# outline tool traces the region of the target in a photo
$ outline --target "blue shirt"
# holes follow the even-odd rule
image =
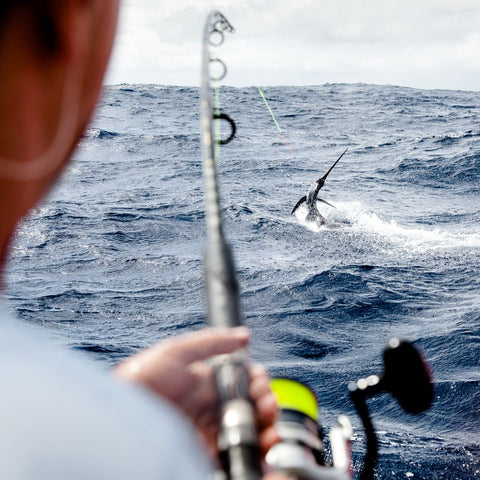
[[[45,338],[42,332],[14,320],[0,303],[0,480],[127,480],[205,480],[211,478],[211,467],[207,459],[206,449],[199,441],[199,432],[170,404],[137,387],[120,383],[111,378],[107,370],[70,351],[59,348]]]

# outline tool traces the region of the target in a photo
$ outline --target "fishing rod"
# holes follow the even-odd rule
[[[234,136],[236,128],[233,120],[212,102],[212,82],[217,83],[226,76],[227,69],[225,63],[211,54],[210,49],[222,45],[226,33],[233,33],[233,27],[219,11],[213,11],[207,17],[203,37],[201,96],[201,122],[207,234],[207,242],[204,263],[208,306],[207,323],[212,326],[229,328],[242,325],[243,320],[240,307],[239,288],[231,249],[224,235],[216,167],[218,144],[228,144]],[[273,446],[266,455],[265,464],[269,470],[283,472],[300,480],[353,480],[351,448],[353,434],[350,420],[344,415],[339,416],[338,423],[329,433],[331,462],[324,453],[323,431],[319,424],[317,403],[313,392],[300,382],[285,378],[272,380],[271,386],[281,411],[275,425],[282,440]],[[218,448],[223,470],[228,480],[261,480],[262,472],[254,408],[249,396],[249,357],[246,349],[230,354],[214,358],[215,377],[220,400]],[[429,371],[420,354],[411,343],[404,340],[392,339],[384,351],[384,375],[371,375],[349,384],[350,398],[362,422],[366,440],[366,450],[360,480],[373,480],[378,455],[378,443],[366,400],[379,394],[391,393],[406,412],[417,414],[428,409],[433,400],[433,389]],[[230,126],[230,133],[226,139],[216,139],[214,132],[214,121],[226,121]],[[345,153],[344,151],[320,181],[325,179]],[[211,75],[210,68],[213,64],[220,70],[216,75]]]
[[[235,123],[228,115],[213,107],[211,82],[219,82],[227,74],[227,68],[224,62],[211,54],[211,47],[217,47],[224,43],[225,33],[231,33],[235,30],[222,13],[213,10],[208,16],[204,27],[203,42],[201,90],[201,123],[207,233],[207,243],[204,262],[208,308],[207,321],[211,327],[235,327],[243,324],[239,296],[239,289],[232,252],[224,236],[216,168],[217,144],[227,144],[235,135]],[[260,480],[262,476],[256,424],[255,410],[248,394],[250,381],[248,366],[250,361],[247,353],[245,349],[235,353],[218,357],[214,362],[216,382],[221,405],[219,423],[218,448],[223,469],[229,480]],[[229,136],[225,139],[214,139],[214,120],[227,122],[231,128]],[[217,71],[216,75],[212,75],[211,70],[212,64]]]

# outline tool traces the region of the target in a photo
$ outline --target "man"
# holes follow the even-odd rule
[[[113,377],[66,351],[60,351],[16,321],[0,306],[0,457],[0,478],[5,480],[106,479],[205,479],[210,477],[212,458],[215,462],[216,413],[217,401],[211,369],[203,360],[215,354],[229,353],[248,344],[248,331],[243,328],[228,330],[207,330],[169,340],[127,360],[115,370]],[[0,275],[4,272],[10,241],[19,222],[45,195],[67,163],[92,114],[112,48],[119,5],[119,0],[2,0],[0,7]],[[257,406],[261,445],[264,450],[277,439],[272,425],[276,409],[265,371],[252,370],[251,395]],[[281,475],[271,474],[269,480],[282,479]]]

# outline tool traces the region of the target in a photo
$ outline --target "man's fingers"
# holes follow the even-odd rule
[[[259,443],[261,452],[264,457],[269,449],[275,444],[281,441],[281,439],[275,427],[272,426],[268,428],[263,430],[259,433]]]
[[[250,368],[250,376],[251,380],[250,387],[250,394],[252,398],[259,398],[264,395],[271,393],[268,374],[263,366],[255,365]]]
[[[258,418],[261,426],[267,426],[273,424],[276,418],[278,411],[277,403],[274,395],[271,390],[267,373],[264,367],[256,365],[252,367],[251,371],[250,396],[255,401],[257,410]]]
[[[182,358],[186,364],[196,361],[203,360],[215,355],[226,354],[231,353],[247,345],[250,337],[250,333],[246,327],[224,328],[223,329],[213,328],[208,328],[186,335],[172,339],[168,346],[175,355]]]
[[[283,473],[282,473],[273,472],[269,473],[262,478],[262,480],[292,480],[295,478],[293,477],[287,476],[287,475]]]
[[[192,380],[191,384],[186,386],[188,389],[188,395],[183,395],[183,398],[178,399],[178,402],[191,418],[196,419],[200,418],[204,412],[212,411],[216,413],[218,404],[218,397],[214,380],[212,368],[203,362],[194,362],[189,368]]]

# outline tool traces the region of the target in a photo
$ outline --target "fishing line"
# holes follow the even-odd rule
[[[261,87],[257,86],[258,91],[279,133],[282,138],[283,142],[287,149],[292,159],[297,160],[297,158],[286,137],[265,95]],[[299,182],[294,180],[289,170],[287,165],[281,165],[277,167],[278,171],[284,178],[283,185],[286,189],[285,195],[289,196],[293,194],[291,194],[292,186],[295,185],[295,190],[298,186]]]
[[[220,86],[216,85],[214,89],[214,112],[217,119],[215,123],[215,131],[214,135],[215,143],[215,158],[219,158],[220,153],[221,139],[221,125],[220,116],[221,112],[220,103]]]
[[[257,86],[258,90],[276,126],[286,146],[290,153],[293,158],[297,158],[286,138],[275,116],[273,111],[270,106],[268,101],[265,96],[263,91],[262,91],[261,87]]]

